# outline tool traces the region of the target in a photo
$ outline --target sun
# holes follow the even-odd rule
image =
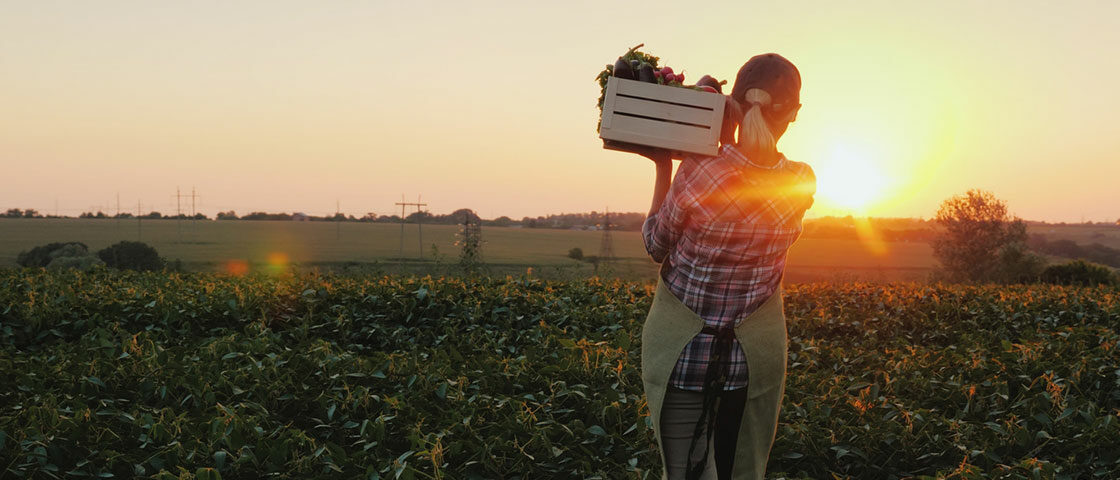
[[[887,181],[871,149],[861,148],[846,144],[840,144],[832,147],[824,160],[815,169],[817,180],[817,199],[823,203],[836,208],[858,214],[865,214],[878,201],[882,200]]]

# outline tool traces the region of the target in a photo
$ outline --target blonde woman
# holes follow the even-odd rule
[[[787,350],[781,287],[787,252],[800,235],[803,215],[812,204],[816,181],[809,165],[787,159],[776,145],[799,111],[801,78],[797,68],[782,56],[772,53],[752,57],[739,71],[727,105],[728,118],[723,129],[724,143],[716,157],[684,157],[672,181],[672,160],[665,151],[642,153],[654,161],[657,173],[651,209],[642,229],[648,255],[661,264],[657,293],[643,329],[642,364],[643,381],[665,469],[664,479],[762,479],[776,431],[779,408],[783,391]]]

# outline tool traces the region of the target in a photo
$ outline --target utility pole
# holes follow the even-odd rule
[[[404,202],[404,196],[402,193],[402,201],[395,204],[401,206],[402,210],[401,219],[401,229],[400,258],[403,258],[405,211],[406,207],[411,206],[417,206],[417,213],[421,212],[421,207],[428,205],[425,203],[420,203],[421,196],[418,196],[418,202]],[[420,258],[423,258],[422,225],[422,217],[418,215],[418,225],[420,240]]]
[[[179,187],[176,188],[177,211],[177,215],[176,217],[177,221],[177,225],[178,237],[179,243],[182,243],[181,219],[182,215],[181,208],[181,200],[182,196],[180,193]]]
[[[116,224],[117,228],[118,240],[121,233],[120,230],[121,221],[120,200],[120,196],[118,191],[116,197]]]
[[[141,203],[138,198],[137,205],[137,218],[138,224],[137,222],[138,241],[142,241],[142,236],[141,215],[142,217],[141,210]]]
[[[340,212],[340,202],[336,198],[336,213],[335,217],[336,223],[336,241],[340,240],[340,227],[341,223]]]
[[[191,224],[192,239],[197,239],[196,234],[197,230],[195,227],[196,211],[195,206],[195,202],[198,197],[195,192],[195,188],[196,187],[192,186],[191,199]]]
[[[611,233],[611,227],[608,207],[604,215],[603,232],[599,254],[600,262],[610,262],[613,258],[613,241]]]

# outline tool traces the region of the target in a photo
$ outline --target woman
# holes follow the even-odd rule
[[[651,209],[642,229],[647,253],[661,265],[658,289],[643,331],[642,375],[667,479],[762,478],[775,433],[785,374],[786,332],[782,310],[781,285],[787,252],[801,232],[801,218],[812,203],[816,180],[809,165],[784,158],[775,145],[799,111],[800,75],[794,64],[774,53],[752,57],[739,71],[726,109],[730,120],[723,126],[724,144],[715,157],[685,157],[670,184],[672,161],[667,153],[651,151],[641,153],[655,161],[657,174]],[[733,143],[735,126],[740,133]]]

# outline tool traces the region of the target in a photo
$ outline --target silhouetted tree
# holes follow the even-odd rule
[[[1015,282],[1028,280],[1037,276],[1042,267],[1042,260],[1026,250],[1026,227],[1023,220],[1009,216],[1006,204],[989,192],[973,189],[962,195],[955,196],[944,201],[937,212],[936,221],[944,230],[932,243],[935,257],[939,260],[948,279],[954,281],[982,281]]]

